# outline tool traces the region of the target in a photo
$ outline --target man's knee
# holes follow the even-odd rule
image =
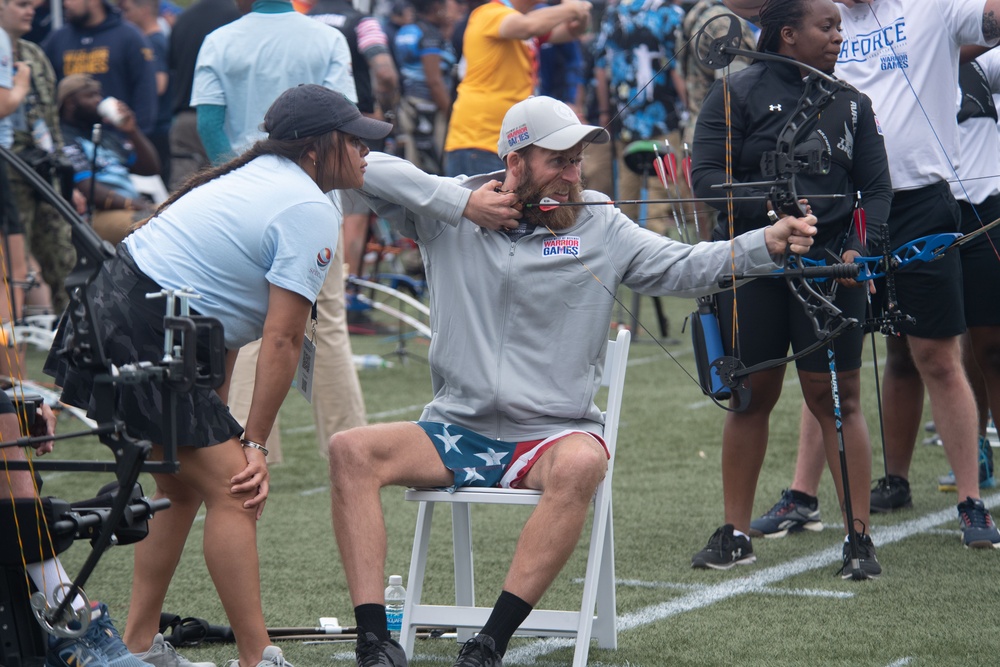
[[[583,496],[587,501],[607,473],[608,461],[607,454],[601,445],[587,436],[564,443],[553,459],[545,489],[550,491],[559,489]]]
[[[894,376],[901,379],[914,378],[918,377],[919,373],[913,358],[909,347],[905,338],[899,338],[895,339],[888,339],[886,351],[886,362],[885,371],[887,376]]]
[[[944,380],[960,376],[964,378],[964,368],[962,364],[961,352],[957,338],[922,340],[911,342],[912,359],[921,376],[925,381]]]
[[[329,439],[328,450],[331,482],[340,483],[353,480],[371,473],[374,469],[372,454],[367,444],[369,440],[365,435],[366,427],[358,427],[336,433]]]
[[[983,374],[987,376],[1000,377],[1000,342],[991,338],[987,338],[981,341],[974,337],[973,340],[973,354],[975,366],[979,368]],[[994,329],[989,327],[988,332]]]

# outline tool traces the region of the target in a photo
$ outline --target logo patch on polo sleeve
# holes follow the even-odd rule
[[[323,248],[317,255],[316,260],[317,266],[322,269],[327,267],[330,264],[333,254],[330,248]]]

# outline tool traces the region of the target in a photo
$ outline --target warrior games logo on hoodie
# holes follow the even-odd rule
[[[561,237],[547,239],[543,241],[543,256],[566,255],[578,256],[580,248],[580,237],[572,236],[565,236]]]

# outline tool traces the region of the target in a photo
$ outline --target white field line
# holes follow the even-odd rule
[[[912,663],[912,657],[904,657],[892,662],[887,665],[887,667],[903,667]]]
[[[784,596],[819,597],[840,598],[844,599],[854,597],[852,592],[805,589],[763,588],[760,592],[766,594]],[[668,582],[653,582],[630,579],[616,579],[616,586],[624,586],[640,588],[681,590],[692,591],[702,590],[708,587],[704,584],[684,584]],[[578,578],[573,581],[582,585],[584,579]]]
[[[778,565],[758,570],[745,577],[706,587],[675,599],[653,605],[618,617],[618,632],[632,630],[685,612],[697,610],[742,594],[760,593],[771,585],[809,571],[838,563],[842,557],[842,549],[839,545]],[[948,508],[896,525],[872,530],[872,539],[878,547],[891,544],[931,529],[945,522],[957,520],[956,509]],[[558,649],[575,645],[575,639],[548,638],[509,651],[504,657],[505,664],[534,664],[538,658]],[[982,498],[989,509],[1000,502],[1000,493]],[[957,539],[955,549],[961,548]]]

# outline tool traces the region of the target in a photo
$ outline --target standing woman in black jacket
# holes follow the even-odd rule
[[[761,155],[776,148],[777,139],[799,104],[809,72],[799,62],[832,75],[842,43],[839,10],[832,0],[770,0],[761,7],[758,51],[785,56],[787,63],[761,60],[715,84],[706,99],[695,131],[693,177],[696,196],[720,196],[713,185],[774,180],[762,173]],[[815,150],[829,155],[830,170],[825,174],[798,173],[796,186],[818,220],[816,241],[809,258],[827,258],[830,251],[847,262],[868,252],[852,223],[854,193],[861,192],[873,238],[888,214],[892,190],[883,141],[869,97],[846,87],[797,136],[791,151],[799,158]],[[724,426],[722,463],[725,521],[691,563],[696,568],[724,569],[755,562],[749,531],[755,491],[768,440],[770,414],[781,393],[785,365],[748,376],[754,393],[745,411],[728,413]],[[718,311],[725,354],[738,357],[746,366],[786,356],[789,345],[797,352],[818,340],[813,326],[783,280],[759,279],[718,295]],[[868,523],[871,468],[870,438],[860,406],[860,373],[863,331],[856,326],[835,339],[840,401],[853,511],[861,547],[861,568],[871,578],[881,572],[871,540],[864,532]],[[825,346],[795,361],[805,402],[822,427],[825,452],[843,506],[843,493],[829,369]],[[769,224],[769,216],[787,214],[772,210],[768,187],[735,187],[733,196],[757,198],[716,204],[722,213],[713,238],[724,239]],[[850,281],[843,281],[834,301],[847,317],[864,320],[866,289]],[[841,198],[808,198],[812,195],[842,195]]]

